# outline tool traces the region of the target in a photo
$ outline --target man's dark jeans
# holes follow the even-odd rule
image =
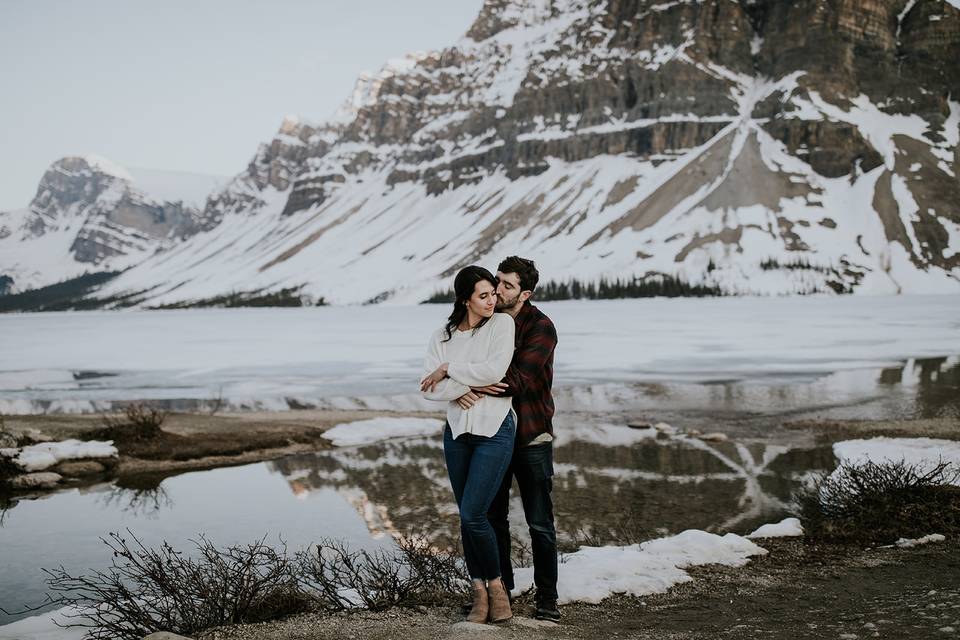
[[[514,477],[516,478],[531,539],[534,565],[534,579],[538,601],[556,601],[557,595],[558,563],[556,545],[556,535],[551,494],[553,482],[553,443],[544,443],[535,445],[515,448],[511,464],[491,505],[488,517],[496,533],[503,582],[510,591],[514,588],[514,577],[511,559],[511,542],[508,517],[510,491]]]

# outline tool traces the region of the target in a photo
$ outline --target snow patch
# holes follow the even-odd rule
[[[944,535],[938,534],[930,534],[917,539],[900,538],[893,544],[897,547],[902,548],[910,548],[927,544],[932,543],[942,542],[946,539]]]
[[[785,519],[778,523],[765,524],[746,536],[751,539],[781,537],[792,537],[805,535],[799,519],[794,517],[790,517]]]
[[[31,472],[45,469],[53,466],[64,460],[115,457],[119,451],[113,446],[112,441],[81,441],[72,439],[61,441],[36,444],[22,448],[14,461],[27,471]]]
[[[564,556],[559,566],[558,590],[560,603],[580,602],[597,603],[616,593],[640,596],[664,592],[674,585],[692,580],[683,568],[708,564],[719,564],[736,567],[747,564],[751,556],[764,555],[768,552],[745,538],[731,533],[721,536],[698,530],[688,530],[676,535],[627,546],[583,547],[571,554]],[[517,569],[514,593],[519,594],[533,586],[533,567]]]
[[[342,447],[364,445],[390,439],[435,435],[440,433],[444,425],[444,421],[433,419],[380,417],[372,419],[340,424],[323,433],[323,437],[330,441],[335,446]]]

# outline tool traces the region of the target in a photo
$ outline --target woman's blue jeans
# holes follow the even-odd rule
[[[487,516],[488,510],[500,486],[513,454],[516,429],[513,413],[509,412],[495,435],[488,437],[465,433],[454,440],[449,425],[444,428],[444,451],[447,469],[453,491],[459,510],[464,553],[469,574],[472,579],[488,580],[500,577],[500,566],[496,534]]]

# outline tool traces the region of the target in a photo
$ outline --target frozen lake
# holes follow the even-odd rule
[[[226,408],[280,410],[305,407],[427,409],[414,391],[429,334],[444,322],[448,305],[380,306],[289,309],[223,309],[135,312],[76,312],[0,315],[0,413],[91,412],[109,410],[113,401],[152,400],[174,409],[201,408],[220,398]],[[825,297],[660,299],[542,303],[541,307],[555,322],[560,339],[556,356],[556,386],[580,389],[592,385],[648,383],[689,384],[797,384],[837,376],[827,385],[841,403],[874,393],[875,371],[905,366],[903,384],[910,385],[914,360],[960,355],[960,296]]]

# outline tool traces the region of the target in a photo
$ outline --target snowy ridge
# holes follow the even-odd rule
[[[13,278],[13,292],[42,286],[94,271],[121,270],[139,262],[168,243],[201,229],[201,211],[209,194],[225,182],[221,177],[140,169],[128,170],[98,155],[62,158],[52,165],[42,179],[36,196],[28,208],[0,213],[0,252],[3,256],[0,274]]]

